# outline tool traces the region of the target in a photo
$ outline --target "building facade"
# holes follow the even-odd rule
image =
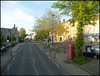
[[[16,28],[14,23],[14,27],[12,29],[6,28],[1,28],[1,34],[5,35],[6,40],[9,42],[11,42],[11,39],[12,35],[15,35],[16,39],[16,42],[19,42],[19,33],[17,29],[17,26]]]
[[[31,34],[26,36],[25,39],[33,39],[31,40],[35,39],[35,37],[36,33],[31,33]]]
[[[85,24],[83,30],[84,28],[84,40],[90,42],[99,42],[100,36],[99,30],[100,32],[99,22],[100,20],[99,19],[95,21],[95,26],[91,25],[92,24],[86,25]],[[65,31],[62,35],[58,36],[59,35],[55,36],[57,42],[58,40],[58,42],[61,41],[65,41],[71,39],[72,41],[76,41],[75,40],[77,36],[77,28],[76,28],[78,23],[76,20],[75,25],[76,26],[72,26],[69,21],[65,21],[64,23],[63,21],[64,28],[66,28],[66,33]]]

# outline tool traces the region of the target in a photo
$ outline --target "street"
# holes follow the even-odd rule
[[[31,41],[25,40],[24,42],[16,54],[13,58],[9,65],[7,67],[3,72],[2,75],[65,75],[65,73],[61,70],[57,64],[50,60],[48,56],[41,51],[39,47],[38,47],[36,43],[32,43]]]

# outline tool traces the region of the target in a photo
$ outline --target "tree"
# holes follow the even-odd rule
[[[47,38],[48,37],[48,33],[46,33],[47,31],[43,29],[41,29],[41,30],[37,32],[36,39],[41,39],[42,40]]]
[[[55,37],[57,35],[62,35],[67,29],[63,27],[66,26],[61,23],[60,22],[59,20],[59,24],[55,25],[54,29],[54,33]]]
[[[19,33],[19,37],[23,39],[25,39],[23,38],[27,35],[25,34],[26,32],[24,28],[20,28]]]
[[[67,15],[72,17],[72,19],[70,21],[71,24],[74,24],[72,25],[73,27],[75,22],[77,19],[78,23],[77,28],[78,32],[77,33],[77,37],[75,41],[76,52],[76,56],[78,57],[82,56],[82,49],[81,48],[84,44],[84,38],[83,27],[88,24],[95,25],[95,20],[99,19],[98,18],[97,15],[99,12],[99,2],[97,1],[59,1],[55,3],[53,3],[52,7],[55,8],[59,8],[59,11],[61,11],[61,15]]]
[[[16,41],[16,39],[15,35],[12,35],[11,40],[12,41]]]
[[[34,28],[33,26],[33,31],[37,33],[37,34],[41,32],[39,31],[43,31],[40,33],[43,35],[46,35],[48,37],[51,31],[52,33],[53,30],[55,25],[57,25],[59,21],[60,17],[61,16],[57,13],[59,12],[54,12],[49,9],[46,9],[46,13],[42,16],[40,17],[42,18],[37,18],[36,21]],[[53,13],[54,16],[52,16]],[[44,31],[46,32],[43,32]],[[45,34],[42,34],[43,33]],[[44,36],[44,37],[45,37],[46,36]]]
[[[6,41],[6,39],[4,35],[0,33],[0,37],[1,45]]]

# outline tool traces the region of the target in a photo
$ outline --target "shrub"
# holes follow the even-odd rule
[[[76,57],[71,61],[74,62],[77,64],[82,65],[91,61],[92,61],[92,59],[88,59],[86,60],[84,56],[79,56],[81,57]]]

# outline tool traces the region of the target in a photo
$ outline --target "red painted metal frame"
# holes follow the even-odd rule
[[[68,44],[68,59],[72,60],[72,45],[70,44]],[[70,58],[69,55],[69,51],[70,53]],[[70,51],[69,49],[70,47]]]
[[[73,55],[76,56],[76,52],[75,51],[76,51],[75,46],[75,44],[68,44],[68,59],[72,60],[73,56],[72,57],[73,52],[73,50],[75,54]],[[70,53],[70,58],[69,55],[69,51]],[[74,50],[71,49],[73,48]],[[70,47],[70,51],[69,49]]]

